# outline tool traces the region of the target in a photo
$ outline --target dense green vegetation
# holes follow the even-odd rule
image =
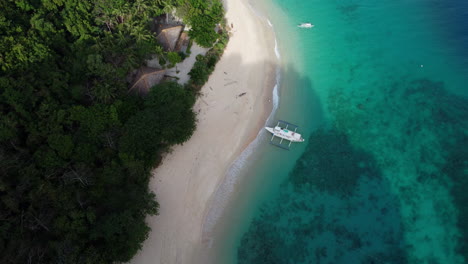
[[[183,19],[193,24],[191,36],[206,46],[213,45],[218,37],[215,31],[197,31],[204,27],[211,27],[222,19],[222,10],[219,1],[188,0],[166,1],[140,0],[108,0],[86,1],[58,0],[0,0],[0,135],[0,253],[0,263],[107,263],[128,261],[140,249],[150,230],[144,221],[147,214],[157,214],[158,205],[148,187],[151,169],[160,162],[161,156],[171,145],[181,143],[190,137],[195,127],[195,115],[191,109],[195,100],[193,90],[174,83],[167,83],[155,86],[147,97],[142,98],[128,94],[126,78],[130,71],[140,66],[148,55],[162,52],[149,29],[150,18],[177,8],[185,11]],[[167,54],[172,64],[181,59],[176,54]],[[202,22],[208,9],[211,14],[206,22]],[[214,68],[214,62],[210,61],[210,68]]]
[[[202,0],[187,0],[185,1],[181,0],[180,6],[177,10],[180,15],[184,18],[184,21],[192,27],[188,35],[195,40],[201,47],[212,47],[218,38],[214,28],[223,21],[224,13],[221,1],[217,0],[212,1]]]
[[[190,79],[188,85],[192,90],[197,91],[207,82],[209,77],[214,70],[217,63],[221,57],[228,42],[229,37],[227,31],[221,31],[218,39],[215,45],[207,52],[205,56],[199,55],[196,57],[196,61],[193,67],[189,73]]]

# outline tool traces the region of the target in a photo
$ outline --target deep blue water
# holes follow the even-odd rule
[[[291,44],[281,37],[289,34],[283,29],[277,31],[278,41],[300,53],[300,63],[289,65],[282,87],[294,87],[303,91],[314,100],[301,106],[305,112],[319,108],[320,115],[301,116],[298,120],[309,123],[320,122],[320,127],[307,132],[306,149],[286,176],[276,175],[285,180],[274,194],[259,207],[237,250],[237,263],[454,263],[468,263],[468,1],[403,0],[383,1],[361,0],[275,0],[270,4],[277,5],[286,16],[289,30],[296,30],[300,40]],[[295,27],[300,22],[311,22],[316,26],[308,31]],[[281,166],[276,159],[274,166]]]

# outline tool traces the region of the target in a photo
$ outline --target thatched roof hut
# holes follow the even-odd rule
[[[162,69],[158,69],[149,67],[142,67],[137,70],[132,79],[134,80],[129,89],[129,92],[134,92],[140,95],[146,95],[149,91],[152,86],[159,84],[164,77],[166,70]]]
[[[183,29],[183,26],[179,25],[175,26],[171,26],[164,28],[162,28],[159,33],[158,31],[157,37],[156,37],[158,41],[163,47],[165,51],[174,51],[175,49],[176,44]]]
[[[176,51],[180,51],[185,53],[186,52],[189,45],[189,40],[188,33],[184,31],[185,32],[182,32],[176,45],[175,50]]]

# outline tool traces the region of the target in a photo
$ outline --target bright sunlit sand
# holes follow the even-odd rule
[[[147,219],[152,230],[142,249],[131,262],[134,263],[194,263],[199,256],[197,252],[208,246],[207,242],[201,240],[203,221],[213,195],[231,163],[254,138],[263,125],[271,109],[271,97],[275,79],[276,59],[274,51],[274,34],[266,20],[259,17],[248,7],[246,1],[229,0],[226,17],[229,25],[232,26],[232,36],[224,54],[206,85],[201,90],[201,94],[194,108],[198,113],[198,122],[197,129],[191,139],[182,145],[176,146],[172,152],[165,157],[161,166],[156,169],[150,187],[156,193],[160,208],[159,215]]]

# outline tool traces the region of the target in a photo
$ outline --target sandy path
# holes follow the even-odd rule
[[[199,46],[195,43],[192,44],[190,56],[184,59],[181,63],[177,63],[175,67],[168,69],[167,69],[165,74],[171,76],[176,77],[179,79],[176,81],[180,84],[185,84],[189,81],[190,77],[188,74],[191,69],[196,61],[196,56],[200,54],[205,55],[208,50],[207,48],[203,48]]]
[[[255,136],[264,123],[271,109],[270,101],[274,82],[274,75],[277,62],[274,51],[274,35],[267,22],[256,16],[247,5],[245,0],[228,0],[227,20],[229,24],[233,23],[233,34],[223,57],[217,65],[215,71],[202,90],[202,94],[195,106],[195,110],[199,112],[197,129],[191,139],[183,145],[175,147],[173,151],[165,157],[161,166],[155,170],[149,187],[156,193],[160,206],[159,215],[147,219],[152,230],[142,249],[131,262],[136,264],[165,263],[195,263],[202,249],[208,246],[201,239],[204,216],[209,207],[211,197],[222,180],[229,166]],[[246,95],[239,96],[242,92]]]

